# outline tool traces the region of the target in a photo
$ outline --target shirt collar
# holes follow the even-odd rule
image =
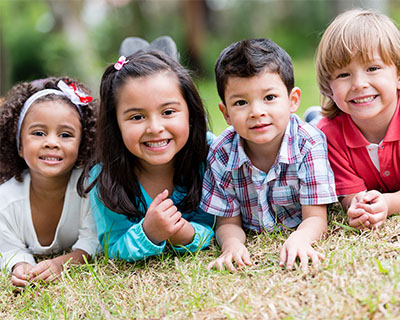
[[[291,113],[290,119],[287,125],[280,149],[277,156],[277,160],[273,166],[274,167],[276,163],[283,163],[292,164],[296,163],[301,160],[299,147],[296,142],[297,141],[296,137],[298,133],[298,128],[300,119],[295,115]],[[236,131],[232,140],[231,150],[231,154],[229,156],[229,160],[226,167],[226,170],[231,171],[236,170],[246,163],[250,164],[251,162],[244,149],[244,141]]]

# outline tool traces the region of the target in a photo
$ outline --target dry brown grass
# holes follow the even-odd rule
[[[118,261],[108,261],[103,257],[99,257],[92,263],[79,267],[70,267],[59,282],[47,286],[27,288],[23,293],[16,293],[10,284],[8,275],[0,275],[0,318],[7,319],[208,319],[400,319],[400,262],[399,258],[400,216],[394,216],[378,231],[366,231],[359,233],[345,227],[346,221],[344,214],[337,208],[332,208],[328,234],[315,245],[327,256],[319,270],[313,269],[305,275],[298,269],[290,271],[278,267],[279,249],[288,234],[272,234],[250,235],[247,243],[255,265],[233,275],[225,271],[207,271],[204,266],[219,254],[219,247],[214,243],[210,249],[191,256],[177,257],[171,254],[134,264]]]

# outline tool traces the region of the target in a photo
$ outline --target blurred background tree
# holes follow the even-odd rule
[[[374,8],[387,14],[396,21],[400,19],[400,1],[396,0],[157,0],[0,0],[0,95],[4,94],[14,83],[45,77],[51,75],[68,75],[78,78],[88,84],[97,95],[101,75],[108,64],[116,61],[120,44],[125,37],[138,36],[150,41],[162,35],[170,35],[176,42],[181,55],[181,63],[194,71],[195,79],[207,104],[214,106],[208,110],[213,114],[218,99],[213,81],[213,66],[220,51],[229,44],[244,38],[257,37],[269,37],[285,49],[292,57],[295,65],[296,83],[303,89],[304,107],[319,103],[319,96],[315,81],[315,71],[313,65],[315,50],[321,35],[329,22],[339,13],[352,7]]]

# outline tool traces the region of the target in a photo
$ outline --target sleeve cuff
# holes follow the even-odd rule
[[[200,249],[201,250],[209,246],[211,240],[214,235],[214,231],[210,227],[206,227],[203,225],[194,222],[190,222],[193,228],[195,233],[192,242],[184,246],[173,246],[173,249],[177,252],[181,253],[188,252],[194,252]]]

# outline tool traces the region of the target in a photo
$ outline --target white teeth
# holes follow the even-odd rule
[[[60,158],[48,157],[42,157],[43,160],[50,161],[60,161]]]
[[[151,147],[160,147],[164,146],[168,144],[168,140],[162,140],[164,141],[152,142],[145,142],[145,145]]]
[[[360,99],[354,99],[352,100],[356,103],[363,103],[370,102],[375,99],[375,96],[371,96],[366,98]]]

